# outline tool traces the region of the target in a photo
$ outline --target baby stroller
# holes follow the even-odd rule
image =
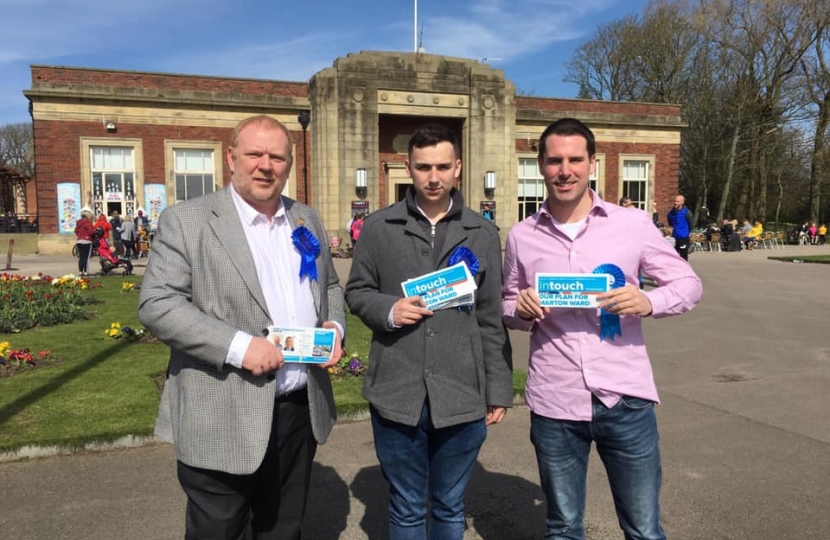
[[[107,275],[116,268],[120,267],[124,269],[122,275],[131,275],[133,271],[133,267],[132,263],[128,258],[120,257],[116,257],[112,252],[111,248],[103,237],[103,231],[99,234],[100,229],[96,227],[95,234],[96,239],[93,241],[98,247],[98,251],[102,275]]]

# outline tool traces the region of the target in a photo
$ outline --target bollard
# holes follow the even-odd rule
[[[6,265],[5,270],[11,270],[12,268],[12,260],[14,243],[14,239],[10,239],[9,242],[9,247],[7,255],[7,261]]]

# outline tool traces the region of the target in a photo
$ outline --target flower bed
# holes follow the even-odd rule
[[[350,355],[344,350],[338,363],[328,368],[328,372],[334,380],[357,377],[361,377],[365,374],[367,367],[366,361],[361,359],[358,353],[354,353]]]
[[[3,273],[0,277],[0,333],[16,333],[37,326],[51,326],[86,319],[90,316],[84,306],[98,302],[95,298],[81,293],[87,289],[99,287],[100,283],[92,283],[87,279],[76,277],[73,273],[56,279],[42,274],[34,276],[22,276]]]
[[[42,350],[34,355],[28,348],[22,349],[12,349],[11,342],[4,341],[0,343],[0,378],[11,376],[19,372],[33,369],[37,366],[45,362],[53,362],[58,359],[50,357],[52,351],[46,350]]]

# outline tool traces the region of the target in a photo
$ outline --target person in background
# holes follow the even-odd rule
[[[632,206],[632,202],[630,198],[631,197],[622,197],[619,201],[619,206],[627,208]]]
[[[364,223],[364,216],[362,212],[357,214],[354,218],[350,227],[350,234],[353,246],[356,246]]]
[[[606,469],[619,523],[627,539],[666,540],[661,524],[659,500],[662,474],[655,406],[659,401],[641,327],[644,317],[660,318],[692,310],[702,296],[702,283],[689,265],[665,241],[644,212],[631,212],[603,201],[588,185],[596,164],[596,144],[592,131],[578,119],[563,118],[548,126],[539,139],[538,164],[549,194],[540,211],[514,226],[506,238],[502,314],[508,327],[530,332],[530,355],[525,400],[531,411],[531,440],[536,452],[542,489],[547,501],[546,539],[583,539],[587,471],[591,447],[594,443]],[[533,276],[538,273],[612,274],[612,290],[598,295],[599,308],[542,308]],[[643,292],[636,284],[641,269],[660,286]]]
[[[730,244],[730,240],[733,234],[735,234],[733,226],[731,222],[727,219],[724,219],[720,228],[721,238],[721,243],[725,252]]]
[[[706,229],[711,223],[711,219],[709,210],[704,202],[701,206],[698,212],[697,219],[697,229]]]
[[[672,235],[675,240],[675,248],[677,252],[684,260],[688,260],[688,255],[692,223],[692,219],[690,211],[685,205],[685,197],[682,195],[676,195],[673,207],[668,214],[668,223],[672,230]]]
[[[812,222],[808,230],[809,238],[811,245],[817,245],[818,241],[818,228],[815,222]]]
[[[818,231],[819,245],[825,245],[826,240],[827,228],[826,224],[823,224],[819,226]]]
[[[82,210],[80,218],[76,221],[76,225],[74,230],[76,237],[76,244],[78,255],[78,268],[80,276],[84,276],[88,275],[88,266],[91,253],[94,230],[93,225],[91,221],[93,216],[89,210]]]
[[[112,244],[115,248],[115,254],[121,256],[124,252],[124,248],[121,236],[121,226],[123,221],[118,211],[113,211],[112,216],[110,220],[110,224],[112,228]]]
[[[282,195],[293,163],[293,143],[287,127],[268,115],[245,118],[234,129],[225,159],[231,175],[227,188],[168,207],[161,216],[139,297],[139,316],[143,324],[170,349],[170,359],[155,434],[175,445],[178,479],[187,497],[185,524],[187,539],[214,539],[296,540],[300,538],[316,446],[326,441],[336,417],[331,382],[326,368],[339,360],[346,315],[342,292],[328,249],[325,229],[317,211]],[[261,332],[268,327],[323,327],[336,329],[332,362],[313,366],[286,364],[282,354]]]
[[[755,221],[754,224],[747,234],[744,243],[746,249],[754,249],[757,241],[763,233],[763,225],[759,221]]]
[[[150,232],[150,222],[149,218],[145,215],[143,210],[139,209],[135,218],[133,220],[137,231],[141,227],[143,227],[145,231]]]
[[[455,185],[462,168],[457,134],[445,125],[430,124],[417,128],[409,139],[405,167],[412,180],[404,200],[374,213],[364,224],[345,291],[349,308],[373,331],[363,395],[369,402],[376,454],[389,485],[389,536],[391,540],[427,539],[462,540],[465,530],[464,493],[487,433],[487,427],[501,422],[512,403],[512,352],[501,317],[501,245],[495,225],[467,207]],[[465,263],[477,285],[472,305],[429,311],[422,296],[403,297],[401,282],[460,263]]]
[[[121,230],[120,235],[122,244],[124,248],[124,256],[129,259],[133,259],[136,258],[136,232],[134,222],[129,219],[124,219],[121,224]]]
[[[110,241],[110,234],[112,227],[106,217],[103,213],[101,213],[94,224],[94,228],[98,228],[102,229],[103,237],[107,244],[112,245]]]

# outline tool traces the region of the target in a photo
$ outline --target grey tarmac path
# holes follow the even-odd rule
[[[782,263],[766,259],[773,254],[830,254],[830,247],[789,247],[784,250],[693,254],[691,262],[704,281],[705,297],[698,309],[681,317],[645,321],[645,330],[662,404],[658,409],[664,474],[662,504],[664,526],[671,539],[830,539],[830,425],[825,415],[830,406],[827,389],[830,385],[830,265]],[[138,448],[0,463],[0,538],[85,540],[182,538],[184,498],[175,479],[172,447],[161,444]],[[519,406],[510,412],[505,422],[490,429],[467,494],[468,539],[518,540],[542,538],[544,527],[544,501],[538,482],[534,454],[529,439],[529,410]],[[305,535],[310,539],[386,539],[386,486],[376,463],[369,422],[338,423],[328,443],[318,450]],[[590,540],[621,539],[601,462],[594,453],[589,470],[586,524]],[[17,260],[21,268],[57,275],[70,261],[28,255]],[[527,366],[527,336],[513,333],[515,366]],[[349,261],[337,261],[338,269],[345,280]]]

